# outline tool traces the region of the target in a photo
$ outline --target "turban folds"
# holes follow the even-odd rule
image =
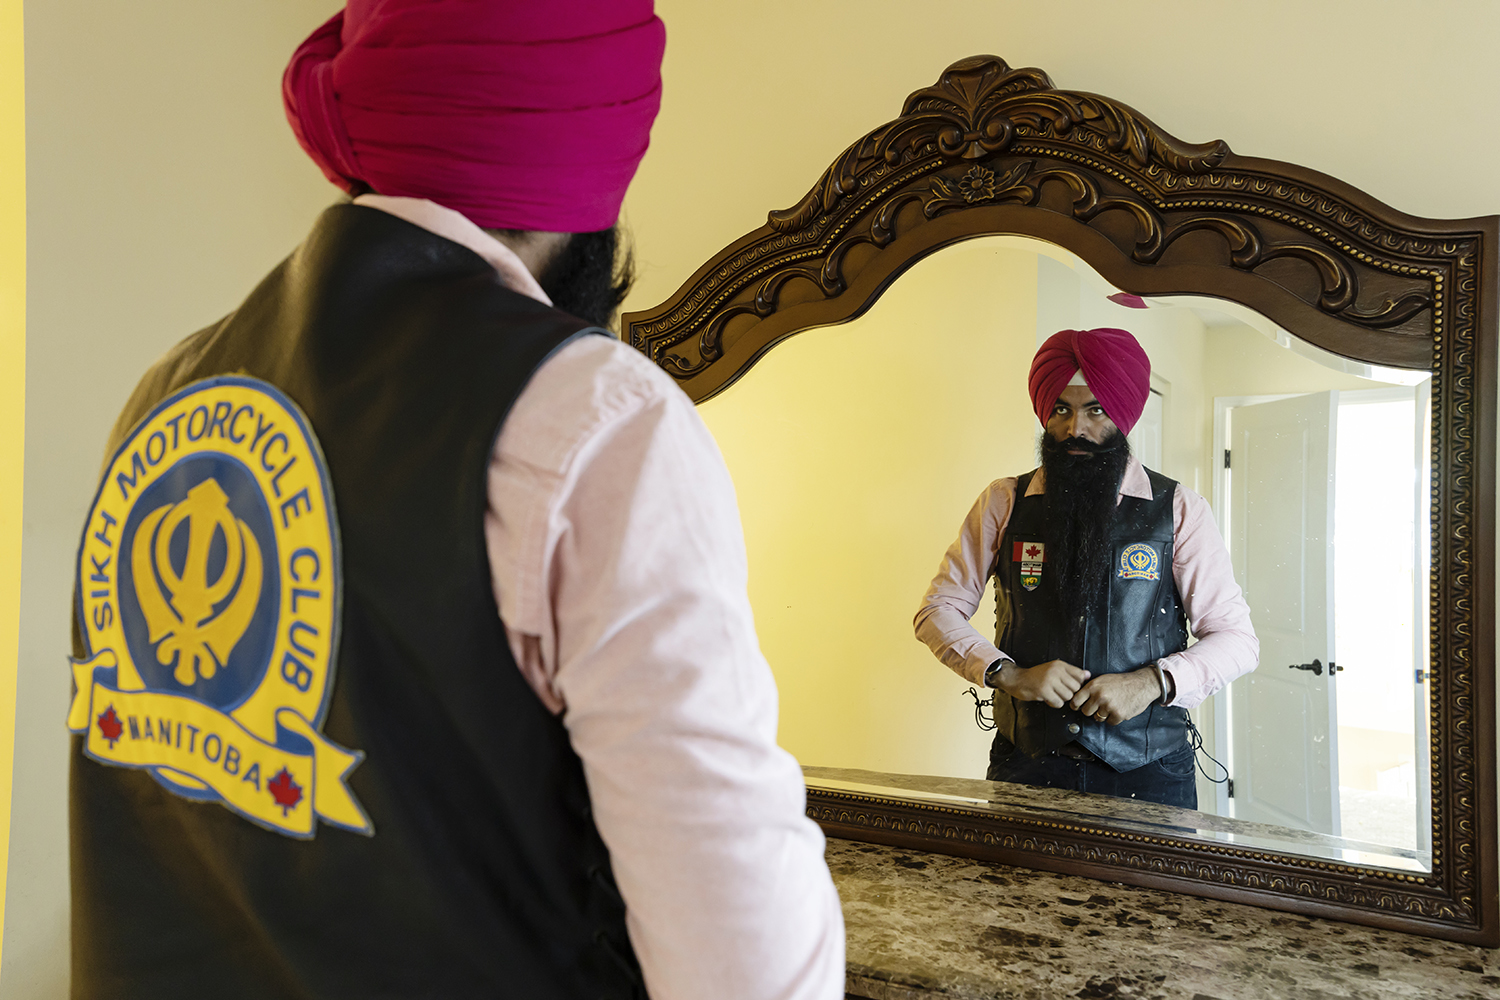
[[[425,198],[462,213],[481,227],[569,232],[604,230],[616,222],[625,191],[647,147],[650,127],[659,108],[665,31],[649,0],[350,0],[346,8],[315,31],[295,52],[283,76],[283,104],[298,142],[331,181],[349,192],[362,184],[383,195]]]
[[[1085,331],[1062,330],[1047,339],[1036,354],[1030,370],[1028,386],[1036,415],[1044,426],[1061,393],[1075,375],[1081,373],[1089,389],[1121,432],[1128,435],[1142,413],[1150,391],[1150,362],[1145,352],[1129,331],[1113,328],[1099,328]]]

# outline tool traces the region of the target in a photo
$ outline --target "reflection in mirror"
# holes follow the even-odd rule
[[[735,477],[749,552],[750,588],[762,644],[782,691],[781,743],[828,781],[850,769],[881,773],[888,788],[905,780],[911,794],[990,799],[1010,786],[983,783],[991,735],[976,727],[968,686],[912,637],[911,619],[941,557],[982,488],[1036,467],[1039,428],[1026,390],[1026,373],[1040,341],[1057,330],[1113,326],[1132,330],[1152,360],[1152,397],[1130,440],[1141,462],[1209,499],[1261,642],[1260,667],[1191,710],[1204,739],[1196,817],[1172,823],[1267,849],[1347,857],[1407,870],[1430,868],[1426,728],[1429,424],[1427,373],[1378,369],[1322,352],[1246,309],[1216,299],[1123,297],[1071,253],[1035,240],[990,236],[950,247],[914,265],[861,319],[783,343],[731,388],[700,406]],[[1066,809],[1118,819],[1120,804],[1086,795]],[[976,630],[995,637],[992,592],[971,619]]]

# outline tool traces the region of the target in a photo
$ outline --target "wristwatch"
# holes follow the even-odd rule
[[[998,687],[998,676],[1006,664],[1012,664],[1015,662],[1007,658],[1003,657],[990,664],[985,670],[983,676],[983,682],[985,687],[994,689]]]

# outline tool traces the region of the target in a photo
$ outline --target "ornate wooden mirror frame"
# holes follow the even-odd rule
[[[810,787],[807,811],[833,836],[975,857],[1236,901],[1492,946],[1499,945],[1495,824],[1494,597],[1498,217],[1438,221],[1407,216],[1328,176],[1298,166],[1233,154],[1224,142],[1182,143],[1119,101],[1056,88],[1040,69],[1012,70],[996,56],[976,56],[950,66],[935,85],[911,94],[897,119],[867,134],[842,153],[803,200],[716,254],[663,305],[623,317],[624,337],[674,376],[695,401],[707,400],[743,375],[766,351],[795,333],[856,318],[908,267],[945,246],[983,235],[1033,236],[1073,251],[1116,287],[1138,295],[1193,294],[1236,300],[1323,349],[1362,362],[1432,371],[1433,449],[1430,606],[1433,860],[1431,874],[1415,874],[1243,847],[1002,814]]]

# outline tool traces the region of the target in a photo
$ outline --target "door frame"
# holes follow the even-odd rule
[[[1306,393],[1281,393],[1214,397],[1213,446],[1209,464],[1212,471],[1212,485],[1211,508],[1221,537],[1228,544],[1227,528],[1225,516],[1226,483],[1224,453],[1230,449],[1228,411],[1234,408],[1282,400]],[[1229,770],[1230,756],[1228,686],[1213,696],[1213,754]],[[1229,790],[1227,781],[1214,785],[1216,815],[1229,816]]]

